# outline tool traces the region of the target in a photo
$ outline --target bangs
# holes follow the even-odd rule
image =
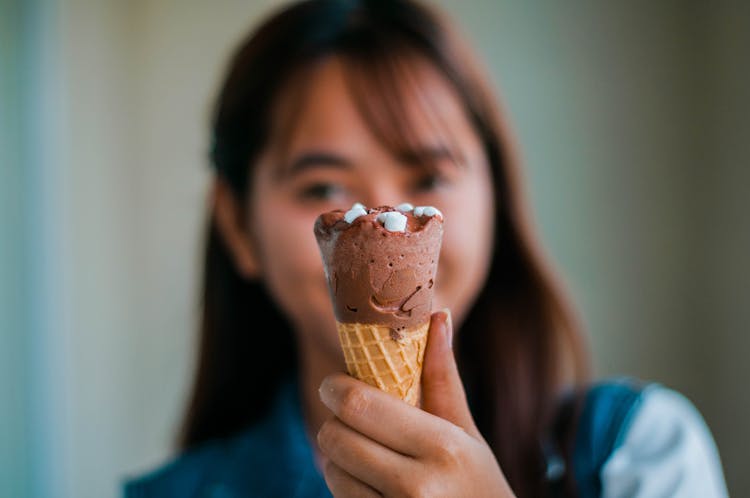
[[[451,162],[456,165],[465,165],[466,159],[452,132],[451,124],[437,101],[437,93],[452,92],[451,98],[459,99],[449,82],[426,58],[409,47],[405,46],[344,56],[344,72],[350,93],[360,114],[377,140],[398,159],[405,164],[431,169],[435,169],[439,160],[444,158],[443,153],[447,153]],[[442,83],[436,87],[435,81]]]
[[[431,172],[437,170],[439,162],[447,160],[457,167],[464,167],[468,161],[452,132],[451,123],[436,100],[447,92],[455,99],[460,98],[446,77],[424,56],[405,43],[401,46],[391,45],[387,47],[354,45],[315,59],[297,68],[277,96],[277,107],[271,127],[275,152],[282,163],[295,128],[294,124],[300,113],[307,95],[306,84],[314,75],[316,68],[331,57],[341,58],[345,84],[360,116],[378,143],[403,164]],[[460,101],[460,108],[466,105]]]

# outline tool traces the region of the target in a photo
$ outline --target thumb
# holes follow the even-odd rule
[[[469,409],[464,390],[458,371],[452,348],[452,340],[453,332],[450,312],[447,308],[432,314],[428,336],[428,341],[425,352],[421,384],[422,388],[422,408],[426,411],[458,425],[471,435],[481,438]]]

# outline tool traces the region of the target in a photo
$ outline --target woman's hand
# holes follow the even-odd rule
[[[329,375],[320,386],[320,397],[334,415],[320,427],[318,443],[327,460],[325,467],[325,480],[336,498],[355,497],[513,497],[512,493],[491,450],[479,433],[470,414],[451,348],[452,329],[448,312],[438,312],[432,316],[422,378],[422,409],[411,406],[401,400],[344,374]]]

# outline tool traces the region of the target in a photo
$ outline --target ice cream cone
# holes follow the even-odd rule
[[[443,224],[442,214],[433,207],[381,207],[368,210],[356,204],[349,211],[337,210],[322,214],[316,221],[314,230],[320,249],[337,325],[338,333],[348,373],[413,405],[419,405],[421,373],[429,326],[437,265],[442,240]]]
[[[429,322],[413,328],[395,332],[389,327],[378,325],[355,323],[337,323],[338,333],[346,364],[348,373],[358,379],[398,397],[415,407],[419,403],[421,371],[428,334]]]

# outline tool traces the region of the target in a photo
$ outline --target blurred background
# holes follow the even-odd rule
[[[168,459],[192,373],[202,238],[209,171],[207,164],[209,111],[229,53],[240,38],[281,1],[197,0],[0,0],[0,473],[0,497],[118,497],[121,479]],[[695,403],[714,432],[732,496],[750,496],[750,474],[746,470],[750,412],[750,224],[746,218],[750,196],[750,2],[735,1],[585,1],[443,0],[434,2],[451,12],[487,62],[493,81],[508,110],[523,149],[529,193],[543,241],[578,304],[593,349],[597,377],[624,374],[657,381],[681,391]]]

